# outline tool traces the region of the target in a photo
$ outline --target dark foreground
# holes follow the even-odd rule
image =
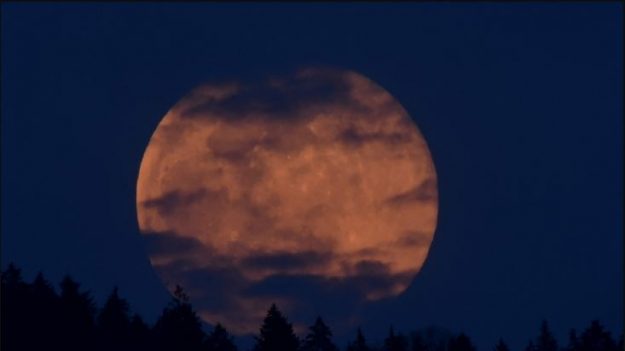
[[[1,286],[1,323],[0,346],[3,351],[27,350],[100,351],[236,351],[237,347],[225,327],[217,323],[208,334],[203,330],[202,323],[181,287],[178,288],[169,304],[151,327],[139,315],[130,313],[129,305],[114,288],[104,305],[98,309],[89,293],[81,290],[79,284],[70,277],[65,277],[60,284],[60,293],[56,291],[40,272],[31,284],[23,281],[20,270],[12,264],[2,273]],[[341,349],[333,343],[331,330],[320,317],[315,320],[304,338],[299,338],[294,332],[292,326],[276,306],[271,305],[256,337],[253,351],[337,351]],[[353,351],[477,351],[468,335],[461,333],[456,335],[436,328],[427,328],[407,334],[396,333],[391,327],[382,345],[370,345],[359,328],[355,333],[355,339],[344,349]],[[560,343],[553,336],[546,321],[540,326],[539,335],[534,338],[528,337],[529,342],[525,349],[512,351],[623,351],[623,333],[617,340],[597,321],[592,321],[588,327],[579,333],[572,328],[567,343]],[[492,349],[479,351],[511,351],[502,339]]]

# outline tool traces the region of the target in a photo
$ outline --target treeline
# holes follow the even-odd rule
[[[217,323],[209,334],[204,332],[201,321],[183,290],[178,286],[173,297],[156,322],[150,327],[138,314],[132,314],[127,301],[119,296],[117,288],[113,290],[103,306],[98,309],[90,293],[82,290],[77,282],[67,275],[61,282],[58,293],[40,272],[30,284],[24,281],[18,268],[11,263],[1,276],[0,306],[1,310],[0,346],[3,351],[27,350],[100,351],[237,351],[233,338],[223,326]],[[288,320],[274,304],[269,309],[257,336],[252,351],[340,351],[332,339],[332,332],[319,316],[311,326],[306,336],[302,340],[297,336]],[[345,351],[477,351],[471,339],[463,333],[456,335],[431,328],[405,335],[397,332],[391,327],[382,345],[370,345],[359,328],[354,339],[347,346]],[[562,346],[556,341],[545,320],[536,339],[530,341],[524,351],[623,351],[623,335],[617,343],[598,321],[594,321],[579,336],[575,330],[571,330],[567,344]],[[499,340],[492,351],[510,351],[504,340]]]

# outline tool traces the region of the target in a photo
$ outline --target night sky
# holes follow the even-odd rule
[[[516,350],[537,334],[541,319],[547,319],[562,343],[569,328],[584,329],[592,319],[599,319],[617,336],[623,328],[623,39],[623,6],[619,3],[554,3],[510,4],[481,3],[411,4],[239,4],[199,3],[173,4],[2,4],[2,268],[14,261],[29,280],[40,270],[55,283],[69,273],[102,302],[115,284],[137,312],[153,323],[170,297],[149,261],[144,240],[138,229],[135,196],[140,162],[148,142],[163,115],[183,96],[200,83],[235,78],[252,78],[319,65],[354,70],[383,86],[404,106],[426,139],[438,174],[439,208],[438,225],[426,264],[402,296],[368,305],[363,330],[372,340],[383,338],[390,324],[405,332],[431,324],[470,334],[480,350],[489,350],[501,336]]]

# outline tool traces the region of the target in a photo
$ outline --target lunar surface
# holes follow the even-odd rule
[[[180,100],[164,117],[151,137],[140,166],[136,201],[139,227],[146,239],[151,263],[170,290],[178,283],[184,288],[201,317],[209,323],[221,322],[235,333],[256,332],[270,304],[275,303],[288,314],[296,310],[329,316],[381,298],[396,296],[405,290],[424,263],[435,231],[438,205],[436,172],[426,142],[405,110],[387,91],[356,72],[333,69],[303,69],[288,77],[272,77],[256,83],[231,82],[202,85]]]

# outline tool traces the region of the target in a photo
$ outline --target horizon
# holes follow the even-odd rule
[[[442,326],[428,325],[417,328],[405,328],[405,330],[398,328],[391,322],[387,329],[393,329],[396,335],[404,339],[407,343],[412,344],[414,336],[419,334],[422,338],[433,333],[446,341],[451,337],[467,334],[463,331],[453,331]],[[261,331],[261,320],[258,320],[259,332],[246,334],[238,334],[230,332],[234,342],[240,350],[253,350],[255,341]],[[363,329],[359,326],[352,330],[351,336],[343,335],[338,338],[334,335],[330,335],[332,341],[341,349],[348,346],[353,342],[358,331]],[[372,339],[367,337],[366,333],[363,333],[368,346],[381,350],[388,335],[380,339]],[[218,321],[211,322],[202,320],[202,328],[208,335],[218,323],[228,331],[228,326]],[[554,335],[559,350],[568,350],[571,340]],[[311,320],[304,330],[293,330],[300,341],[305,340],[304,336],[310,334],[313,321]],[[607,330],[614,342],[622,346],[623,340],[623,330],[619,336],[618,331]],[[538,325],[532,334],[528,334],[527,342],[536,344],[540,342]],[[593,323],[602,321],[592,320],[582,329],[570,328],[566,331],[569,338],[571,331],[575,330],[579,336]],[[163,313],[179,298],[172,294],[167,306],[163,306],[159,319],[163,317]],[[98,311],[92,317],[96,320],[106,304],[96,302],[95,306]],[[128,310],[128,318],[138,316],[143,319],[141,315],[133,311],[131,304]],[[50,284],[56,294],[60,296],[60,290],[43,275],[44,279]],[[506,342],[504,338],[500,337],[491,343],[494,350],[499,342]],[[108,295],[107,300],[111,298],[112,294],[119,294],[118,287],[114,286]],[[90,298],[94,298],[93,292],[84,288],[80,289]],[[146,321],[149,328],[154,328],[158,321]],[[540,325],[547,325],[552,328],[548,320],[542,320]],[[279,311],[281,309],[274,302],[266,310],[276,307]],[[67,275],[63,279],[70,279],[80,284],[76,279]],[[332,321],[324,320],[327,326],[331,329]],[[36,278],[30,280],[24,279],[24,283],[31,284]],[[7,265],[12,266],[18,270],[22,270],[12,262]],[[8,272],[8,268],[3,268],[2,273]],[[124,301],[123,292],[118,296]],[[314,317],[323,319],[322,315]],[[191,307],[194,302],[189,300]],[[61,286],[61,282],[55,285]],[[288,322],[288,316],[284,316]],[[40,271],[37,275],[44,273]],[[467,335],[470,341],[471,336]],[[522,349],[527,350],[527,346]],[[482,350],[477,347],[477,351]]]

